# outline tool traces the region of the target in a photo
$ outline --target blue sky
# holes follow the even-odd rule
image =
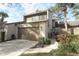
[[[32,3],[34,4],[30,3],[24,4],[26,3],[22,4],[24,3],[15,3],[9,4],[5,3],[7,4],[0,4],[0,12],[5,12],[10,16],[4,20],[10,23],[13,22],[23,21],[23,15],[25,15],[29,13],[36,12],[34,11],[38,9],[41,10],[45,10],[54,5],[55,4],[49,3]]]
[[[52,3],[23,3],[25,4],[21,3],[14,3],[10,4],[9,2],[9,4],[5,3],[6,4],[2,3],[4,4],[0,3],[0,12],[3,11],[1,12],[5,12],[10,16],[4,20],[8,22],[8,23],[15,22],[23,21],[23,15],[25,15],[29,13],[35,12],[37,9],[41,10],[45,10],[51,7],[52,6],[56,5]],[[72,19],[73,20],[74,20],[74,16],[73,18],[70,11],[68,14],[68,18]]]

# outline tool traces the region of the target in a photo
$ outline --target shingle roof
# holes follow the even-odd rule
[[[47,10],[43,10],[45,11],[41,11],[29,14],[28,14],[23,17],[29,17],[39,15],[43,14],[47,14]]]
[[[79,21],[70,21],[67,23],[71,26],[78,26],[79,25]]]
[[[67,21],[67,25],[70,27],[79,27],[79,21]],[[63,27],[64,25],[63,26],[64,22],[65,21],[60,21],[62,22],[59,22],[60,27]]]

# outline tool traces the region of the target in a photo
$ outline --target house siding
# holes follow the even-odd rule
[[[19,38],[23,39],[32,40],[37,40],[41,37],[46,37],[47,35],[47,21],[43,22],[41,22],[35,23],[37,22],[33,23],[29,24],[31,23],[28,24],[32,26],[30,27],[31,26],[22,27],[18,28],[19,31],[18,32]]]
[[[6,26],[7,32],[7,38],[8,40],[12,38],[10,37],[14,34],[17,39],[18,37],[18,33],[17,35],[18,29],[18,27],[14,24],[10,24],[6,25],[7,27]]]
[[[75,35],[79,35],[79,27],[75,27],[77,28],[74,28],[74,33]]]
[[[73,28],[68,28],[68,31],[67,32],[71,34],[78,35],[79,35],[79,27],[71,27]],[[65,31],[65,29],[63,28],[61,29]],[[72,34],[72,32],[73,32],[73,33]]]
[[[47,22],[42,22],[44,23],[40,23],[39,30],[40,28],[40,37],[47,37],[48,26],[46,25],[48,25]]]

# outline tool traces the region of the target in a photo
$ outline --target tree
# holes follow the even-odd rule
[[[8,17],[8,14],[4,12],[0,12],[0,17],[1,17],[0,21],[3,22],[4,20],[4,18]]]
[[[74,15],[76,19],[79,19],[79,4],[76,4],[76,6],[74,6],[72,13],[73,13],[73,17]]]
[[[68,8],[73,9],[75,5],[74,3],[57,3],[54,7],[53,9],[53,7],[51,8],[56,14],[57,12],[59,16],[60,12],[62,14],[63,13],[64,18],[64,22],[65,30],[67,31],[68,30],[67,23],[67,12]]]

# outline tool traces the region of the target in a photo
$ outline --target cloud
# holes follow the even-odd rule
[[[45,10],[49,8],[49,7],[55,5],[51,3],[34,3],[24,4],[26,3],[20,5],[24,8],[26,14],[34,12],[37,10]]]
[[[25,14],[26,14],[30,13],[35,11],[34,6],[35,5],[30,3],[28,4],[23,3],[23,4],[20,5],[24,8]],[[27,13],[27,12],[28,12],[29,13]]]

